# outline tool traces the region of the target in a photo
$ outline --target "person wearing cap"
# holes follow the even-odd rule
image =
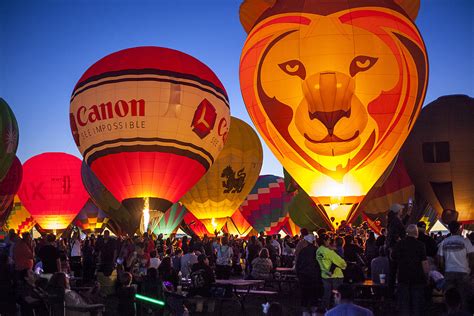
[[[445,271],[446,289],[456,288],[462,296],[463,308],[467,309],[468,298],[473,289],[470,280],[470,274],[474,267],[474,248],[470,241],[462,236],[462,227],[460,223],[456,221],[452,221],[447,225],[451,235],[445,239],[439,244],[437,256],[441,271]]]
[[[303,309],[303,315],[309,314],[311,312],[316,312],[318,299],[322,297],[323,292],[323,288],[320,268],[316,258],[317,247],[315,245],[315,238],[313,234],[308,234],[303,237],[307,245],[301,249],[295,268],[301,293],[301,305]]]
[[[354,290],[350,284],[341,284],[334,292],[334,298],[336,306],[328,311],[325,315],[328,316],[350,315],[365,316],[373,316],[373,312],[368,309],[364,308],[353,303],[354,295]]]
[[[424,295],[427,282],[427,275],[429,271],[429,266],[426,254],[426,250],[424,244],[417,240],[418,236],[418,227],[414,224],[409,224],[406,229],[407,237],[396,244],[392,254],[393,259],[397,265],[398,281],[398,297],[402,315],[422,315],[424,308]]]
[[[422,221],[417,222],[418,232],[418,240],[424,243],[426,249],[426,253],[428,257],[430,257],[434,259],[436,258],[437,250],[437,245],[435,240],[428,235],[426,233],[426,223]]]
[[[332,291],[342,284],[344,276],[342,270],[346,269],[347,265],[346,261],[338,255],[335,251],[330,248],[330,237],[326,234],[322,234],[319,238],[318,242],[319,246],[316,253],[316,257],[320,267],[321,271],[321,275],[323,283],[324,289],[324,293],[322,303],[324,308],[328,307],[329,305]]]

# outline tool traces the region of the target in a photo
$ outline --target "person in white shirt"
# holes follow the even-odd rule
[[[75,276],[82,276],[82,243],[79,237],[79,232],[75,231],[70,242],[70,261],[71,269],[74,273]]]
[[[158,269],[159,265],[161,264],[161,260],[158,258],[157,257],[157,252],[158,251],[154,250],[150,252],[150,263],[149,268],[153,268]]]
[[[471,241],[461,236],[462,230],[461,224],[455,220],[447,225],[451,235],[451,236],[445,239],[439,244],[438,249],[437,258],[442,272],[444,269],[446,282],[446,289],[455,288],[460,292],[463,300],[463,308],[467,308],[467,302],[470,286],[470,273],[474,266],[474,248]]]
[[[196,251],[192,251],[185,254],[181,257],[181,270],[182,276],[187,278],[190,274],[192,265],[198,262],[198,257],[196,253]]]
[[[274,248],[276,252],[277,256],[281,256],[282,254],[282,249],[280,244],[277,239],[277,235],[275,235],[272,237],[272,241],[271,244]]]

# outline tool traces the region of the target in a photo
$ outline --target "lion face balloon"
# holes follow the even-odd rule
[[[258,14],[243,49],[240,67],[240,78],[242,94],[249,113],[258,130],[275,155],[303,189],[317,201],[320,209],[326,216],[335,218],[334,224],[353,217],[358,204],[393,160],[412,128],[421,108],[427,85],[428,62],[424,43],[414,23],[397,3],[388,1],[362,0],[329,1],[317,0],[274,0],[267,8]],[[241,17],[252,9],[259,0],[247,0],[241,7]]]

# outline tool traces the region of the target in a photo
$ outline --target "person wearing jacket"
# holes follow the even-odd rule
[[[312,312],[316,312],[318,299],[322,297],[323,291],[323,286],[321,276],[321,270],[316,259],[317,248],[315,245],[315,238],[313,234],[307,234],[304,238],[307,244],[305,247],[300,250],[298,258],[296,262],[295,268],[299,286],[301,291],[301,305],[303,309],[303,315],[308,315]]]
[[[330,248],[330,237],[326,234],[321,234],[318,241],[319,247],[316,253],[316,257],[320,267],[321,271],[321,275],[323,283],[324,289],[324,293],[322,302],[323,304],[323,308],[329,307],[331,295],[332,291],[338,288],[343,282],[344,276],[342,271],[347,267],[345,260],[340,257],[335,251]]]

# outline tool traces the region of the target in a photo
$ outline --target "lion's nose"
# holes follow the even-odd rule
[[[321,72],[308,77],[303,83],[303,92],[308,103],[308,112],[310,119],[317,119],[325,125],[330,135],[332,135],[335,125],[341,118],[350,116],[351,106],[351,101],[355,88],[355,84],[354,79],[340,72]]]

